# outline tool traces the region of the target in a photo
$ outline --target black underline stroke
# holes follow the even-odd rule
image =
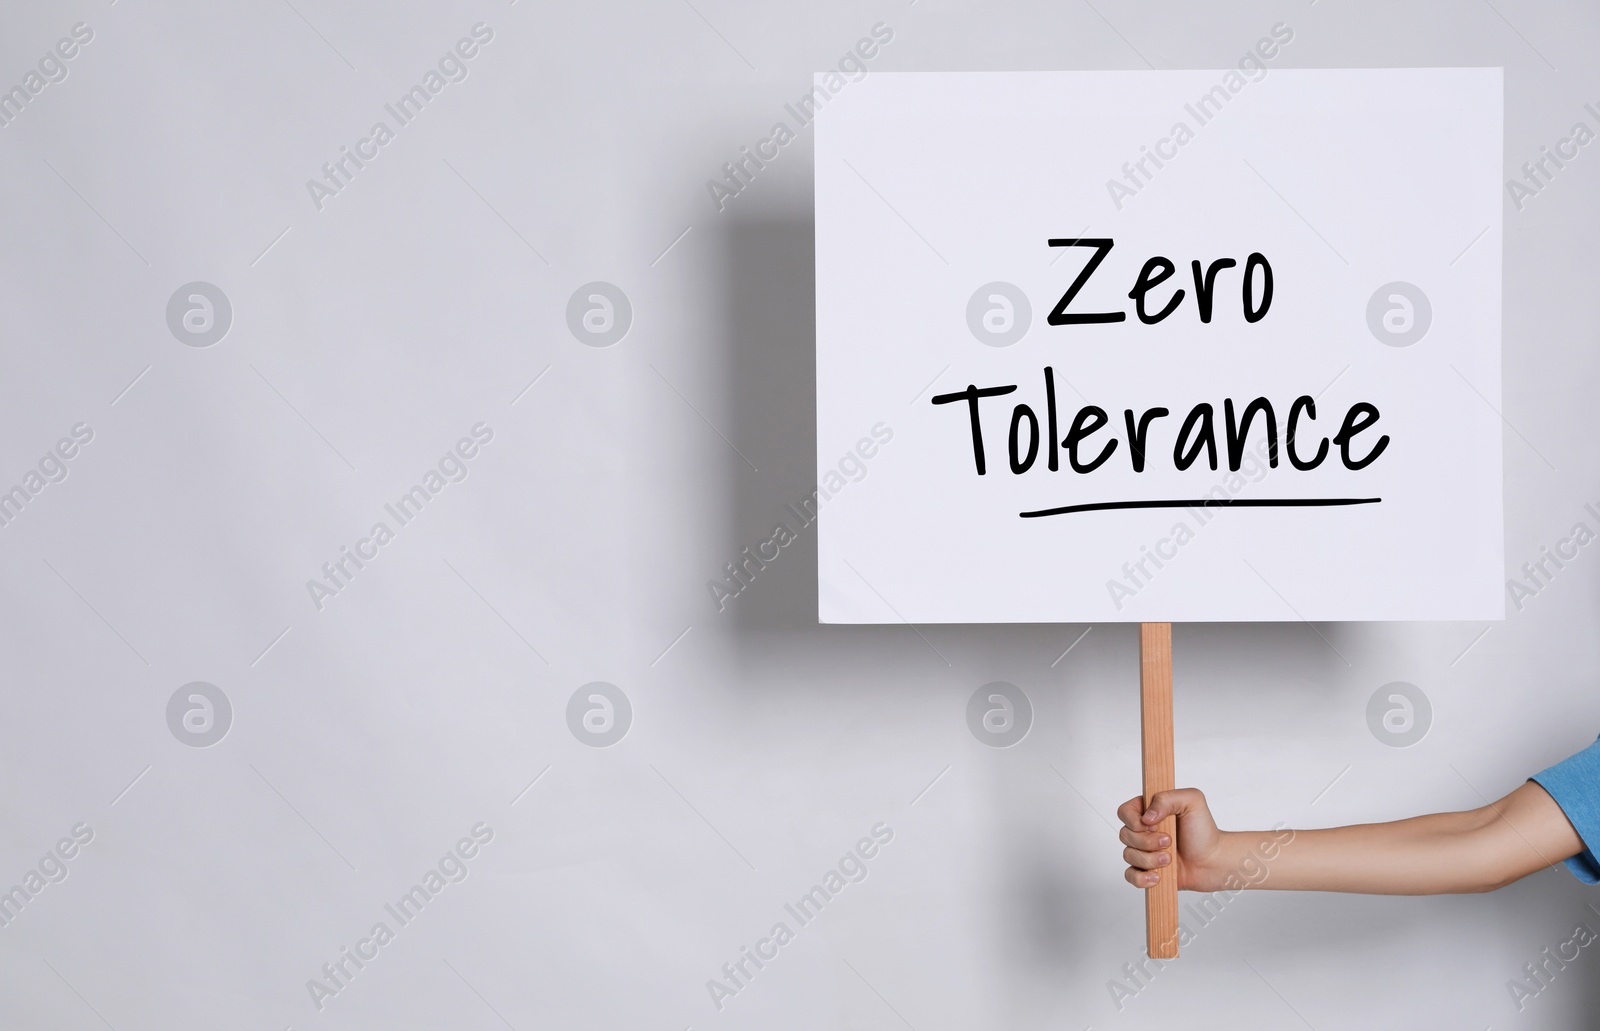
[[[1200,498],[1188,499],[1126,501],[1080,504],[1019,513],[1021,518],[1035,518],[1092,511],[1137,509],[1207,507],[1315,507],[1344,506],[1379,503],[1382,498],[1306,498],[1276,499],[1227,499]]]

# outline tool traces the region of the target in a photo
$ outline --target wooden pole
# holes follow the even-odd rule
[[[1175,788],[1172,682],[1171,623],[1142,623],[1140,627],[1141,655],[1140,665],[1143,785],[1144,802],[1149,805],[1155,793]],[[1161,880],[1146,892],[1147,953],[1151,959],[1169,959],[1178,957],[1177,844],[1176,817],[1169,817],[1157,824],[1156,829],[1171,836],[1173,863],[1161,869]]]

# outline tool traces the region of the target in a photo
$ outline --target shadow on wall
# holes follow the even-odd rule
[[[760,471],[740,463],[733,487],[733,509],[723,562],[744,565],[737,578],[726,567],[714,571],[727,594],[705,588],[708,606],[722,605],[721,618],[735,620],[743,640],[770,636],[825,635],[831,645],[848,642],[891,657],[903,655],[910,629],[898,625],[828,627],[818,625],[817,544],[813,496],[818,484],[814,225],[810,216],[785,219],[730,219],[715,232],[722,255],[726,294],[720,307],[727,352],[725,385],[733,418],[729,436]],[[1066,630],[1053,624],[941,625],[938,636],[959,649],[1049,648]],[[794,534],[792,543],[765,547],[770,562],[759,554],[781,525]],[[946,662],[929,652],[930,668],[947,669]],[[883,418],[893,428],[896,413],[886,410]]]
[[[726,557],[737,569],[738,577],[726,569],[714,571],[730,593],[713,600],[707,587],[707,603],[724,605],[721,618],[736,620],[741,631],[792,634],[817,631],[817,528],[805,506],[816,482],[815,316],[814,231],[811,218],[781,220],[731,220],[721,234],[727,295],[722,306],[728,352],[724,365],[734,424],[729,434],[760,471],[740,463],[733,493],[732,538],[725,542]],[[795,536],[788,544],[769,544],[781,523]]]
[[[974,686],[962,669],[1002,654],[1059,652],[1067,628],[1050,624],[940,626],[936,634],[942,658],[902,625],[832,626],[818,624],[817,525],[806,508],[818,484],[814,225],[806,217],[780,220],[730,220],[720,233],[726,295],[721,306],[726,349],[726,389],[734,422],[728,435],[760,470],[738,463],[725,560],[740,562],[784,525],[795,537],[769,561],[758,556],[743,571],[748,587],[722,569],[721,581],[737,593],[722,598],[721,619],[735,620],[737,646],[766,662],[802,647],[805,667],[818,671],[817,689],[860,691],[862,678],[874,671],[899,671],[878,681],[873,690],[916,696],[918,705],[947,705],[953,725],[964,727],[964,699]],[[1062,870],[1060,822],[1034,804],[1037,770],[1013,765],[978,745],[977,760],[1012,767],[981,775],[996,779],[987,789],[1016,804],[985,807],[993,840],[1009,843],[997,857],[1007,875],[992,886],[999,940],[1014,941],[1046,968],[1082,961],[1089,950],[1076,917],[1091,907],[1089,888]],[[1029,689],[1045,691],[1042,675]],[[883,413],[892,426],[895,412]]]

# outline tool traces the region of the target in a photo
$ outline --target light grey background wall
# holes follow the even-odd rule
[[[1523,970],[1586,924],[1600,930],[1600,896],[1553,870],[1491,896],[1418,900],[1248,894],[1229,902],[1174,966],[1129,980],[1143,943],[1141,898],[1122,882],[1112,810],[1138,789],[1136,635],[1131,626],[818,627],[811,531],[719,612],[706,585],[815,484],[810,130],[719,211],[706,186],[878,22],[893,30],[870,70],[1229,67],[1278,21],[1295,32],[1275,67],[1504,65],[1507,178],[1582,122],[1600,129],[1600,13],[1585,3],[907,3],[760,5],[711,0],[579,4],[121,3],[7,5],[0,37],[0,88],[23,87],[0,132],[0,487],[22,486],[1,529],[0,887],[17,884],[0,929],[0,1025],[19,1028],[980,1028],[1578,1028],[1600,1024],[1600,958],[1591,947],[1541,988]],[[1176,628],[1178,780],[1206,788],[1224,824],[1314,826],[1476,806],[1594,739],[1600,560],[1590,546],[1499,624],[1186,626]],[[1593,242],[1600,152],[1588,147],[1504,218],[1507,577],[1597,509]],[[992,680],[1021,687],[1034,721],[1020,745],[995,749],[968,729],[967,700]],[[632,307],[624,339],[598,348],[568,329],[568,298],[593,280],[620,287]],[[1427,736],[1402,749],[1368,728],[1368,699],[1401,680],[1432,702]],[[878,825],[892,840],[804,927],[786,911]],[[492,33],[420,112],[404,126],[386,110],[480,22]],[[318,205],[307,185],[382,119],[394,135]],[[721,972],[781,922],[795,935],[738,987]],[[385,509],[444,463],[439,490],[405,526]],[[372,556],[317,599],[306,584],[358,546]],[[593,744],[609,717],[584,684],[615,684],[610,747]],[[432,895],[404,925],[388,911],[416,885]],[[81,22],[93,35],[59,63],[44,57]],[[208,346],[200,293],[227,334]],[[1517,1010],[1511,979],[1540,989]],[[740,989],[714,1006],[709,979]]]

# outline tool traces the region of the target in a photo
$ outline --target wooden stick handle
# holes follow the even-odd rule
[[[1171,623],[1142,623],[1140,627],[1141,655],[1140,665],[1143,785],[1144,802],[1149,805],[1155,793],[1175,788],[1172,682]],[[1167,817],[1155,827],[1171,837],[1174,863],[1161,870],[1161,880],[1146,892],[1147,953],[1151,959],[1169,959],[1178,957],[1177,842],[1176,817]]]

